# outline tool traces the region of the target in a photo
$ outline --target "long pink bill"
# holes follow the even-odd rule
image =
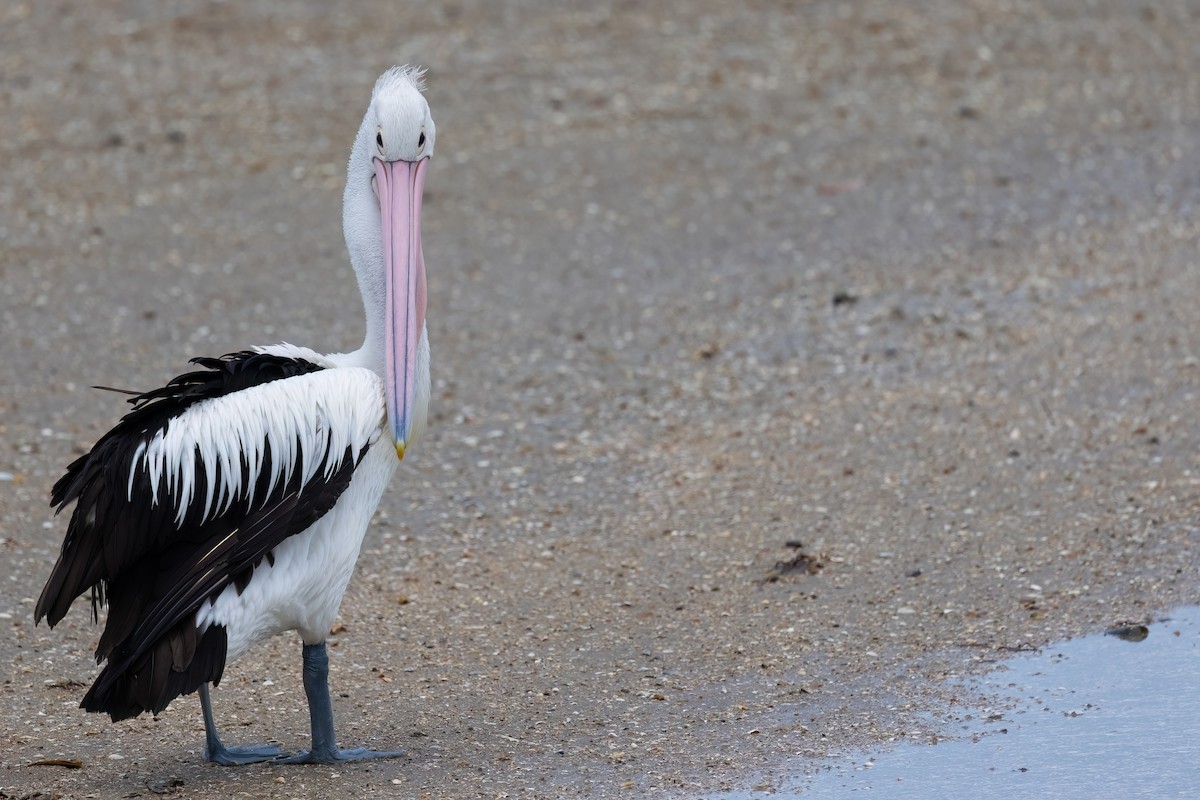
[[[415,400],[417,353],[426,313],[426,276],[421,243],[420,226],[422,198],[428,159],[411,162],[400,161],[386,162],[376,158],[374,162],[381,216],[386,282],[386,371],[387,413],[398,457],[403,458],[412,425]]]

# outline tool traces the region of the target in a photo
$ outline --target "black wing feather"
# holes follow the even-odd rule
[[[58,561],[35,607],[35,620],[46,617],[52,627],[64,617],[75,597],[126,569],[128,562],[161,545],[164,524],[173,524],[173,516],[164,505],[128,503],[124,490],[137,448],[195,403],[277,380],[318,371],[322,366],[305,360],[244,351],[217,358],[199,357],[190,361],[207,369],[180,375],[161,388],[141,393],[129,400],[134,409],[96,443],[91,452],[74,461],[52,489],[51,502],[57,513],[78,499]],[[149,479],[143,472],[137,479],[134,496],[150,497]],[[108,531],[119,531],[121,535],[111,536]]]
[[[164,387],[134,396],[130,412],[85,455],[71,464],[52,490],[51,504],[59,510],[76,501],[60,556],[35,607],[35,619],[59,623],[75,598],[91,589],[94,616],[106,602],[110,611],[96,652],[97,662],[108,662],[81,705],[91,711],[107,711],[116,721],[145,711],[160,712],[174,697],[220,679],[224,666],[226,639],[223,627],[197,631],[191,617],[207,597],[215,597],[232,581],[242,590],[255,566],[283,540],[306,529],[331,509],[348,485],[359,459],[347,450],[340,465],[327,476],[324,467],[336,454],[329,452],[313,477],[301,486],[298,469],[268,492],[271,452],[264,441],[264,464],[256,482],[253,505],[242,497],[208,519],[190,512],[178,527],[172,502],[155,502],[145,469],[135,473],[131,503],[128,480],[139,449],[193,404],[259,385],[320,370],[322,366],[300,359],[246,352],[192,360],[204,369],[180,375]],[[197,464],[195,497],[205,497],[208,481],[220,481],[220,474],[209,475]],[[248,479],[246,461],[239,466]]]

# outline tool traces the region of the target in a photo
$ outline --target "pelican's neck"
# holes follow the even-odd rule
[[[386,353],[385,342],[384,313],[383,301],[381,297],[377,298],[363,291],[363,300],[365,312],[366,329],[363,343],[357,352],[359,362],[364,366],[373,370],[382,377],[385,373],[385,357]],[[360,289],[362,283],[360,279]]]
[[[385,324],[386,290],[381,218],[379,203],[372,189],[371,131],[368,120],[364,119],[351,150],[344,193],[343,212],[344,234],[351,263],[354,269],[363,302],[366,325],[364,342],[358,353],[360,363],[383,376],[385,372]]]

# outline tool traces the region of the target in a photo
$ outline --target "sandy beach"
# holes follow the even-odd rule
[[[1195,2],[715,2],[661,4],[461,0],[424,4],[365,2],[335,13],[319,2],[7,3],[0,12],[0,316],[0,564],[0,799],[152,797],[696,797],[775,786],[817,759],[900,742],[937,742],[965,703],[942,682],[1065,637],[1151,619],[1200,597],[1200,8]],[[53,481],[125,412],[123,398],[93,385],[147,390],[186,370],[188,359],[282,341],[338,352],[362,342],[362,309],[340,231],[345,159],[377,74],[395,63],[424,63],[439,137],[423,211],[434,393],[429,434],[406,459],[370,530],[331,642],[332,686],[342,744],[406,749],[402,759],[338,767],[219,767],[202,762],[203,726],[195,697],[181,697],[164,714],[115,724],[76,708],[97,670],[91,655],[99,635],[85,599],[56,630],[33,624],[33,607],[68,521],[46,506]],[[212,698],[226,739],[307,746],[298,639],[281,635],[230,666]]]

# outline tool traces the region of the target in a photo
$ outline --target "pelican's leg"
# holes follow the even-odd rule
[[[212,711],[208,683],[202,683],[198,690],[200,698],[206,734],[205,738],[204,759],[225,766],[239,765],[273,760],[283,755],[283,751],[275,745],[267,744],[226,747],[219,739]]]
[[[365,748],[339,749],[335,738],[331,699],[328,688],[328,657],[325,642],[313,645],[303,645],[303,684],[309,705],[312,737],[312,749],[278,761],[282,763],[325,763],[395,757],[403,755],[403,751],[375,751]]]

